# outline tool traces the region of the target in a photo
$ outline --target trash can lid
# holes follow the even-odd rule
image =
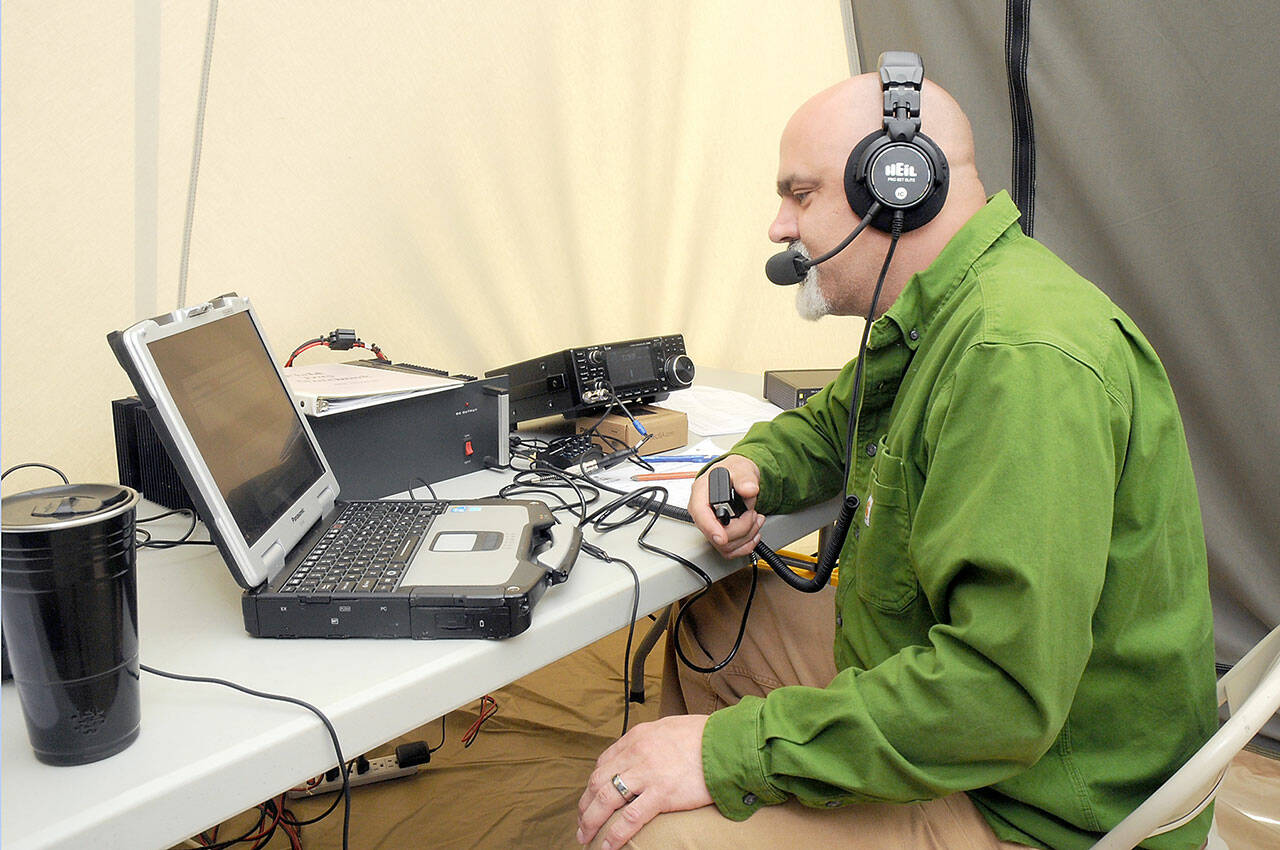
[[[131,488],[113,484],[67,484],[27,491],[3,498],[0,502],[0,526],[5,533],[49,530],[97,522],[132,509],[140,499],[140,494]]]

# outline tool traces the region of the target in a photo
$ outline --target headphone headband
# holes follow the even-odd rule
[[[884,94],[884,128],[887,135],[895,141],[910,141],[920,127],[920,94],[924,76],[923,62],[918,54],[905,51],[888,51],[879,56],[879,73]]]

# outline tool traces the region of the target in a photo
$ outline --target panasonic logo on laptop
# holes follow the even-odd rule
[[[305,511],[305,507],[300,507],[298,511],[294,515],[290,517],[290,522],[296,522],[304,515]]]

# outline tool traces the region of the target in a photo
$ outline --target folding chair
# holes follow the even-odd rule
[[[1276,627],[1257,644],[1217,682],[1218,705],[1228,705],[1229,718],[1211,738],[1175,773],[1143,803],[1093,846],[1093,850],[1130,850],[1149,837],[1167,832],[1184,825],[1205,809],[1216,795],[1231,761],[1280,707],[1280,627]],[[1227,850],[1227,846],[1211,824],[1206,850]]]

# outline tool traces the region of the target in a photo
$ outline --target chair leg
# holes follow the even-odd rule
[[[631,702],[643,704],[645,700],[644,688],[644,670],[647,657],[665,630],[670,618],[671,605],[660,610],[655,620],[638,645],[633,656],[630,678],[629,697]]]

